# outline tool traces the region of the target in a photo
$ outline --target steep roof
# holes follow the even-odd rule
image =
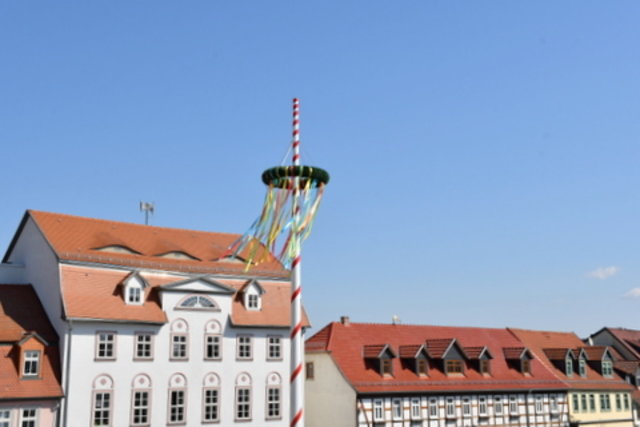
[[[0,399],[33,399],[61,397],[59,352],[56,345],[58,337],[51,325],[36,294],[30,285],[0,285]],[[45,347],[41,358],[39,377],[34,379],[23,379],[21,375],[20,358],[20,346],[33,337]]]
[[[567,354],[577,355],[581,349],[586,349],[583,342],[576,334],[569,332],[536,331],[511,328],[509,330],[529,348],[534,354],[557,378],[561,380],[571,389],[606,389],[627,390],[631,391],[633,387],[626,383],[615,373],[610,377],[604,377],[599,371],[586,364],[586,377],[580,376],[576,371],[571,376],[567,376],[561,367]],[[594,353],[601,351],[596,349]]]
[[[636,357],[636,359],[640,359],[640,330],[636,330],[624,328],[618,328],[606,327],[602,329],[608,331]]]
[[[564,388],[564,384],[534,358],[531,362],[532,366],[532,376],[526,376],[508,364],[502,356],[504,348],[523,347],[522,343],[507,330],[483,328],[354,323],[344,324],[335,322],[326,326],[306,342],[306,351],[311,352],[325,351],[329,353],[344,376],[354,389],[361,393],[469,391],[474,390],[516,390],[532,388],[559,389]],[[453,343],[458,343],[461,348],[486,348],[495,357],[491,362],[491,375],[487,377],[473,369],[467,369],[462,376],[448,376],[439,369],[432,368],[426,377],[421,377],[411,370],[404,368],[399,359],[393,359],[393,377],[384,378],[368,364],[363,356],[363,347],[384,343],[395,349],[411,346],[415,347],[426,343],[430,357],[441,357]],[[431,348],[437,351],[435,356],[431,355]],[[434,346],[429,347],[430,341]]]
[[[36,294],[31,285],[0,285],[0,342],[18,342],[29,332],[34,332],[49,343],[56,342],[58,338],[46,315],[44,310]]]
[[[65,260],[192,273],[230,274],[250,276],[288,277],[289,272],[273,257],[245,273],[245,264],[225,258],[228,254],[228,248],[240,235],[151,226],[68,215],[28,210],[2,261],[7,262],[24,226],[29,218],[32,218],[59,259]],[[186,256],[166,257],[171,253],[181,254]],[[109,247],[119,249],[105,251]]]

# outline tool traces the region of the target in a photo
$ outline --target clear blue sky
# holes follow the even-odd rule
[[[140,199],[156,202],[155,225],[243,233],[259,212],[265,190],[259,178],[263,169],[280,163],[290,144],[291,97],[301,97],[303,162],[327,168],[333,176],[314,229],[304,249],[304,301],[316,329],[346,313],[355,321],[388,322],[395,313],[406,323],[516,327],[576,331],[583,336],[605,325],[639,328],[640,289],[640,26],[638,1],[292,1],[8,1],[0,2],[0,126],[2,201],[0,212],[0,241],[5,248],[27,208],[141,223]]]

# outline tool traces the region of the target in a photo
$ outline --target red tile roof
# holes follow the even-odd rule
[[[59,259],[66,260],[193,273],[212,273],[284,277],[288,277],[289,273],[274,257],[245,273],[245,263],[231,262],[223,258],[228,252],[228,248],[240,235],[234,234],[218,233],[151,226],[28,210],[4,258],[4,262],[8,261],[17,238],[28,218],[32,218],[47,240]],[[158,256],[172,251],[183,252],[197,259],[177,259]],[[108,246],[120,246],[138,253],[106,252],[98,250]]]
[[[503,348],[523,347],[521,342],[506,329],[404,325],[351,323],[347,325],[335,322],[325,327],[307,341],[305,349],[309,352],[325,351],[329,353],[348,382],[360,393],[468,391],[475,390],[502,390],[535,388],[560,389],[565,387],[564,383],[536,360],[532,360],[532,376],[526,376],[510,366],[503,357],[496,357],[491,362],[491,376],[488,377],[470,368],[466,369],[463,376],[447,376],[441,369],[431,368],[427,377],[421,377],[411,370],[404,368],[398,359],[393,360],[393,378],[384,378],[366,363],[362,350],[365,346],[379,344],[384,341],[393,348],[400,348],[406,346],[418,346],[426,342],[430,353],[432,348],[437,353],[431,357],[442,357],[444,351],[455,341],[463,348],[486,347],[494,355],[503,355]]]
[[[503,354],[506,360],[516,360],[521,359],[526,352],[528,350],[524,347],[504,347],[503,350]]]
[[[56,333],[52,327],[38,298],[33,288],[29,285],[0,285],[0,342],[19,342],[27,332],[34,332],[50,343],[56,342],[58,338]]]
[[[50,324],[42,306],[33,289],[30,285],[0,285],[0,399],[36,399],[61,397],[59,350],[57,346],[57,335]],[[20,358],[21,346],[30,337],[36,337],[38,347],[43,345],[38,337],[44,339],[48,345],[44,345],[40,367],[40,373],[38,378],[23,379],[21,373]]]
[[[122,282],[132,272],[87,266],[61,265],[61,285],[66,316],[73,319],[96,320],[94,319],[136,322],[164,323],[168,320],[160,304],[159,287],[169,284],[184,281],[185,277],[165,274],[160,275],[147,272],[138,273],[150,286],[144,291],[145,299],[142,305],[129,305],[125,303],[123,296]],[[266,291],[262,296],[262,309],[257,311],[245,310],[239,290],[245,285],[246,280],[214,279],[221,284],[237,291],[232,303],[231,321],[235,326],[286,327],[290,325],[290,282],[260,281],[260,286]],[[307,316],[303,313],[304,326],[310,325]]]
[[[455,343],[455,339],[451,338],[446,338],[442,339],[430,339],[426,340],[426,344],[427,350],[430,356],[435,359],[442,358],[451,346]]]
[[[588,364],[586,366],[586,377],[581,377],[576,371],[570,376],[566,375],[559,365],[554,364],[551,359],[547,356],[547,350],[552,349],[554,356],[560,356],[563,351],[566,353],[569,349],[578,349],[583,348],[584,344],[574,333],[566,332],[535,331],[510,328],[509,330],[529,348],[534,354],[557,378],[561,380],[571,389],[603,389],[630,390],[634,388],[623,381],[616,373],[611,377],[603,377],[600,372],[594,369]],[[564,356],[560,357],[563,361]]]

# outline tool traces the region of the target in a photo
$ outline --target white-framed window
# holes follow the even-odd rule
[[[137,284],[131,284],[126,287],[126,298],[127,304],[134,305],[142,305],[142,299],[143,291],[141,286]]]
[[[237,421],[244,420],[251,420],[251,391],[250,387],[240,386],[242,387],[236,387],[235,400],[235,418]]]
[[[169,391],[168,420],[167,424],[181,424],[186,422],[186,390],[182,389],[170,389]]]
[[[382,399],[375,399],[373,402],[373,421],[375,422],[379,422],[384,421],[384,404]]]
[[[536,395],[534,399],[535,405],[535,412],[538,414],[542,414],[544,411],[543,400],[543,396],[539,395]]]
[[[282,340],[280,336],[269,336],[267,339],[267,360],[282,360]]]
[[[114,332],[106,331],[97,331],[96,334],[96,354],[95,356],[96,360],[115,360],[116,336],[118,335]]]
[[[568,376],[572,376],[573,374],[573,361],[571,357],[566,357],[565,361],[566,371],[566,375]]]
[[[462,413],[464,417],[470,417],[471,415],[471,401],[469,397],[464,397],[462,400]]]
[[[171,360],[188,360],[188,338],[187,334],[181,333],[171,333]]]
[[[203,422],[218,422],[220,419],[220,394],[219,388],[203,388]]]
[[[429,417],[432,418],[437,418],[438,416],[438,402],[437,398],[430,398],[429,401]]]
[[[573,394],[572,397],[572,401],[574,412],[580,412],[579,399],[579,395],[577,394]]]
[[[222,337],[218,334],[205,334],[205,353],[204,358],[207,360],[222,360],[222,351],[221,347],[222,343]]]
[[[150,425],[150,394],[148,390],[133,390],[132,394],[131,415],[131,426],[146,426]]]
[[[20,410],[20,427],[36,427],[37,423],[37,409],[33,408],[24,408]]]
[[[589,393],[589,408],[590,412],[595,412],[596,410],[596,403],[595,394],[591,393],[590,395]]]
[[[237,335],[237,351],[236,355],[238,360],[252,360],[252,337],[247,335]]]
[[[611,408],[610,397],[608,393],[604,393],[600,394],[600,403],[601,411],[603,412],[607,412],[611,411]]]
[[[618,393],[616,393],[615,396],[616,407],[616,411],[620,411],[622,410],[622,406],[621,395]]]
[[[403,416],[402,403],[402,399],[399,399],[395,398],[397,399],[392,399],[392,416],[394,420],[402,420]]]
[[[509,401],[509,414],[513,416],[514,415],[518,415],[519,413],[519,407],[518,403],[517,398],[516,396],[510,396]]]
[[[11,410],[7,409],[0,409],[0,427],[10,427],[11,425]]]
[[[504,406],[503,401],[501,396],[495,396],[494,399],[494,406],[495,414],[500,416],[503,415],[504,410]]]
[[[40,363],[40,351],[34,350],[26,350],[24,353],[23,376],[28,377],[33,377],[39,375]]]
[[[583,412],[587,412],[588,411],[587,402],[587,394],[582,393],[580,397],[581,399],[581,409]]]
[[[557,396],[553,395],[549,396],[549,402],[550,412],[553,414],[557,414],[559,411],[559,406]]]
[[[479,396],[478,399],[478,414],[480,417],[484,417],[488,416],[488,412],[487,397],[485,396]]]
[[[585,377],[586,375],[586,360],[580,358],[578,362],[578,368],[579,374],[581,377]]]
[[[151,333],[143,332],[136,332],[134,336],[135,343],[134,344],[134,360],[153,360],[153,336]]]
[[[268,386],[266,391],[267,393],[267,410],[266,419],[270,420],[275,419],[279,419],[282,417],[281,410],[281,388],[278,386]]]
[[[259,296],[256,294],[249,294],[247,298],[248,305],[248,309],[257,310],[259,307]]]
[[[95,391],[93,397],[92,426],[111,426],[112,416],[111,417],[112,405],[112,391],[103,390],[99,391]]]
[[[199,310],[218,311],[220,310],[216,303],[208,296],[200,295],[193,295],[185,298],[180,302],[178,304],[177,308],[185,310]]]
[[[455,401],[453,397],[447,397],[445,403],[445,413],[447,418],[452,418],[456,416],[456,414]]]
[[[421,415],[420,398],[412,398],[411,401],[411,418],[415,420],[421,418]]]
[[[605,360],[603,361],[602,362],[602,375],[605,377],[612,377],[613,373],[613,365],[611,361],[609,360]]]
[[[629,410],[630,408],[629,395],[625,393],[623,396],[624,408],[624,410]]]

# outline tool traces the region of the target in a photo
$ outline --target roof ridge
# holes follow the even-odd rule
[[[186,228],[139,224],[132,222],[122,221],[84,216],[60,213],[43,211],[29,209],[27,211],[33,218],[33,214],[41,214],[62,217],[106,223],[113,224],[121,224],[143,228],[159,229],[163,230],[202,233],[222,235],[233,236],[240,236],[242,233],[234,233],[211,231],[198,230]]]

